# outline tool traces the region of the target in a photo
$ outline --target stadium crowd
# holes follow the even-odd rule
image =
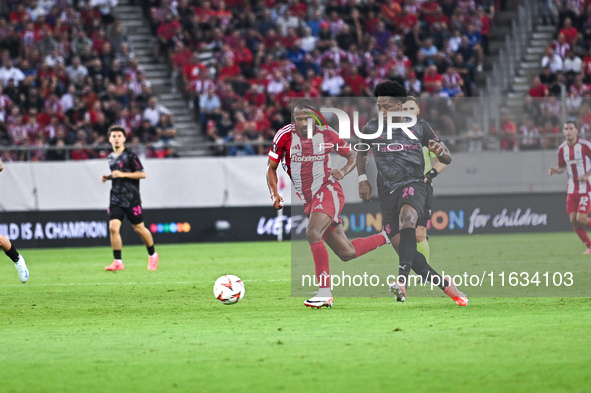
[[[318,0],[303,1],[257,0],[246,2],[235,0],[147,0],[140,3],[153,31],[155,60],[170,63],[173,89],[182,92],[191,104],[205,134],[215,143],[213,154],[257,154],[257,150],[246,146],[224,147],[228,141],[269,141],[276,130],[290,121],[289,103],[295,97],[369,97],[375,84],[386,78],[400,81],[414,96],[451,98],[473,95],[476,76],[488,51],[488,38],[497,4],[491,0],[368,0],[364,1]],[[118,0],[8,0],[0,4],[0,145],[41,147],[30,154],[16,150],[3,152],[4,161],[24,159],[42,160],[83,159],[105,156],[106,129],[113,123],[124,124],[130,132],[128,142],[139,154],[154,157],[174,156],[174,124],[171,113],[158,103],[121,24],[111,13]],[[437,117],[444,128],[443,135],[456,135],[452,105],[434,105],[423,112],[436,116],[446,110],[450,114]],[[58,149],[69,145],[73,150]],[[57,147],[46,151],[43,146]]]
[[[0,16],[0,146],[31,146],[33,151],[5,150],[0,158],[5,162],[30,159],[35,161],[72,159],[79,160],[105,156],[109,149],[105,149],[107,128],[114,123],[124,124],[129,131],[128,141],[138,153],[151,157],[175,156],[171,141],[175,132],[170,112],[154,110],[159,107],[143,71],[136,60],[129,40],[120,23],[111,13],[116,0],[95,0],[75,2],[56,0],[1,1]]]
[[[540,0],[540,17],[544,24],[550,23],[557,26],[555,39],[547,45],[540,66],[543,70],[533,81],[523,105],[523,118],[518,120],[519,126],[505,114],[501,126],[501,134],[507,137],[502,143],[502,149],[515,149],[525,150],[532,149],[555,148],[562,142],[561,127],[563,109],[562,90],[566,96],[566,111],[568,119],[576,121],[582,134],[588,134],[591,129],[591,0],[571,0],[563,2],[555,2],[548,0]],[[512,134],[521,138],[511,138]]]

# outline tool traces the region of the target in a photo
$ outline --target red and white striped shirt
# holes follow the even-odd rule
[[[580,138],[579,137],[573,146],[569,146],[566,141],[559,146],[559,153],[558,157],[559,167],[567,167],[568,179],[567,194],[588,194],[591,190],[589,181],[585,182],[579,182],[578,178],[591,170],[591,142]]]
[[[336,182],[331,174],[332,164],[330,154],[333,150],[343,157],[351,153],[351,147],[347,142],[340,138],[335,130],[329,127],[316,126],[312,139],[302,137],[296,132],[295,122],[285,126],[278,131],[273,140],[273,144],[268,154],[270,159],[276,162],[282,162],[284,168],[292,180],[297,194],[304,204],[310,203],[315,195],[323,186]]]

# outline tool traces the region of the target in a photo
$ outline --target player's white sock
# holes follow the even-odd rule
[[[326,287],[324,288],[319,288],[317,295],[319,297],[332,297],[332,293],[330,287]]]

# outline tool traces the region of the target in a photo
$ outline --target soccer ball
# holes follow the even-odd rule
[[[245,294],[245,288],[243,283],[241,279],[234,275],[225,275],[218,278],[215,283],[213,289],[214,296],[222,303],[228,305],[235,304],[243,298]]]

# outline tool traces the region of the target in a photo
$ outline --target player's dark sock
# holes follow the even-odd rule
[[[588,236],[585,229],[582,227],[578,228],[573,228],[581,240],[585,245],[588,249],[589,248],[591,247],[591,241]]]
[[[374,235],[362,238],[358,238],[351,241],[355,249],[356,253],[356,258],[378,248],[386,243],[385,237],[380,233]]]
[[[12,247],[7,251],[5,251],[5,253],[14,263],[18,262],[19,258],[19,254],[17,250],[16,250],[14,246],[10,246]]]
[[[408,283],[408,277],[410,273],[417,250],[416,245],[416,232],[415,228],[406,228],[401,230],[400,231],[399,254],[399,281],[404,276],[404,283]]]
[[[113,250],[114,259],[119,260],[123,259],[122,258],[122,250]]]
[[[153,244],[152,246],[148,246],[147,249],[149,255],[152,256],[155,252],[155,248]]]
[[[424,282],[432,282],[436,283],[439,288],[443,290],[447,287],[446,283],[438,273],[430,266],[426,260],[424,255],[417,251],[413,263],[412,268],[415,272],[421,276]]]

